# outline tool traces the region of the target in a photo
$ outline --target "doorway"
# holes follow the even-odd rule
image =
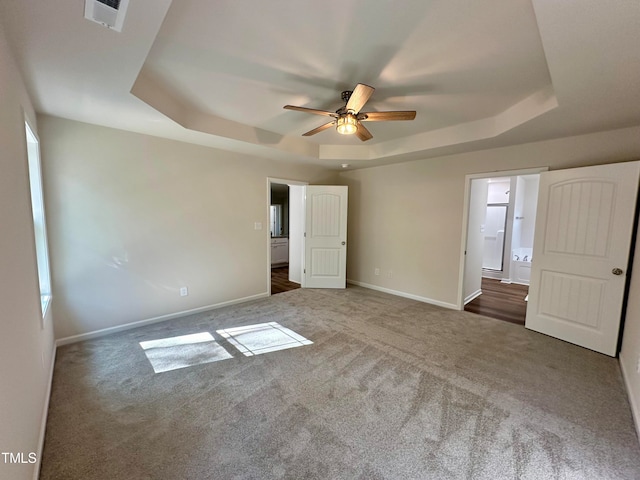
[[[484,174],[468,175],[467,181],[464,222],[465,239],[461,265],[462,275],[461,283],[462,292],[458,308],[514,323],[524,325],[533,246],[539,177],[539,173],[547,169],[542,168]]]
[[[290,192],[291,188],[288,184],[271,183],[270,200],[270,213],[269,226],[271,242],[271,295],[301,288],[300,282],[291,281],[289,273],[289,266],[290,262],[289,255],[290,250],[289,246],[290,240],[290,210]],[[297,277],[294,272],[293,278]]]
[[[267,178],[267,216],[271,217],[271,212],[280,212],[284,218],[285,209],[271,207],[271,188],[273,184],[283,184],[289,186],[288,221],[288,238],[284,239],[286,227],[278,227],[278,222],[273,220],[274,229],[268,239],[268,293],[271,294],[271,269],[275,244],[283,241],[288,249],[288,281],[300,284],[302,288],[329,288],[342,289],[346,288],[348,187],[335,185],[310,185],[300,182]],[[282,260],[281,256],[275,259]]]
[[[532,265],[525,324],[526,328],[614,357],[620,345],[620,331],[625,303],[628,299],[628,289],[630,259],[637,220],[636,214],[640,161],[635,161],[576,168],[543,173],[540,178],[533,254],[536,258]],[[479,229],[471,211],[477,202],[471,201],[479,189],[473,189],[472,178],[481,176],[467,176],[468,183],[465,193],[464,225],[468,227],[461,251],[459,294],[459,308],[463,309],[467,302],[468,287],[474,279],[474,235],[479,235]]]
[[[304,188],[308,183],[284,179],[268,178],[268,197],[267,201],[269,220],[268,255],[268,276],[269,294],[281,293],[301,287],[303,271],[304,219]]]

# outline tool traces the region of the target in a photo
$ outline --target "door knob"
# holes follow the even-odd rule
[[[347,244],[345,243],[347,242],[343,241],[341,243],[343,246]]]
[[[621,275],[623,272],[623,270],[617,267],[612,269],[612,273],[615,275]]]

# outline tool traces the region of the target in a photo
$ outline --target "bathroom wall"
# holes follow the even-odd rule
[[[536,211],[537,207],[539,183],[540,175],[528,175],[530,176],[519,177],[524,179],[524,187],[525,189],[522,213],[523,219],[521,225],[520,247],[529,248],[533,247],[535,228]]]
[[[504,179],[490,181],[488,185],[487,204],[498,203],[508,203],[509,201],[510,195],[509,195],[511,187],[510,181],[510,177],[504,177]]]
[[[513,223],[511,239],[511,251],[521,248],[523,222],[525,221],[524,210],[526,185],[523,176],[515,177],[516,185],[514,203],[514,208],[512,214],[514,219]]]

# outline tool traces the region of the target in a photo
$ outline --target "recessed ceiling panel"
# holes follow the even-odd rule
[[[143,69],[162,83],[163,87],[190,108],[221,118],[284,135],[299,135],[324,123],[323,119],[302,113],[282,110],[285,103],[333,111],[344,105],[340,93],[360,83],[372,85],[376,90],[366,106],[368,111],[417,110],[417,118],[411,122],[366,124],[375,137],[368,145],[493,116],[551,84],[530,0],[493,0],[489,2],[404,0],[401,5],[386,1],[344,1],[302,2],[295,0],[256,2],[252,0],[224,0],[206,3],[193,0],[173,2]],[[340,136],[331,128],[309,139],[322,144],[358,144],[357,138]]]

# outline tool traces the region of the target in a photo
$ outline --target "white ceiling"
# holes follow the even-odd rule
[[[285,158],[337,167],[346,162],[356,168],[597,131],[640,125],[640,3],[636,0],[599,1],[593,0],[490,0],[471,2],[467,0],[325,0],[321,2],[238,0],[131,0],[121,34],[85,20],[83,0],[3,0],[0,4],[0,19],[38,111],[76,120],[274,158]],[[340,91],[352,89],[359,82],[376,87],[365,111],[417,110],[415,121],[367,123],[375,138],[365,143],[329,129],[309,138],[300,135],[326,122],[328,118],[282,109],[285,103],[333,111],[342,106]]]

